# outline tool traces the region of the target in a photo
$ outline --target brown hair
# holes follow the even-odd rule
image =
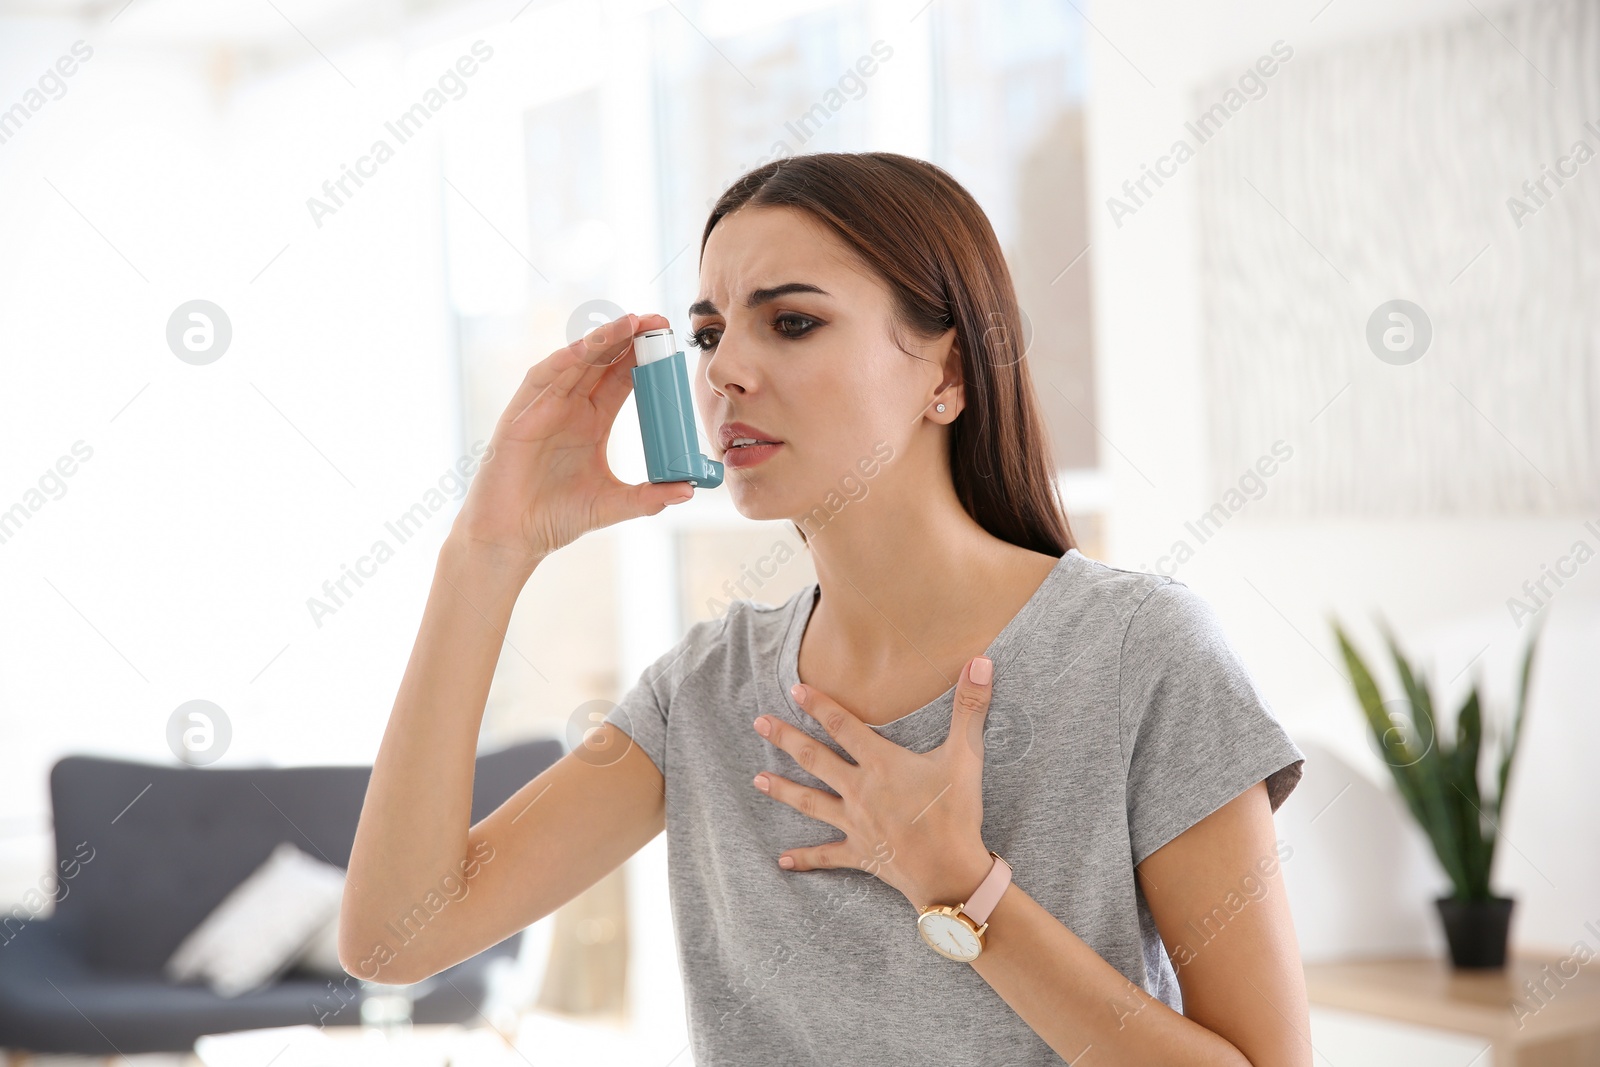
[[[894,322],[931,338],[955,326],[967,406],[949,426],[950,465],[956,494],[966,512],[989,533],[1008,542],[1058,557],[1077,545],[1055,487],[1051,449],[1021,344],[1021,316],[1008,266],[986,215],[970,193],[943,169],[929,162],[890,152],[808,153],[762,164],[735,180],[713,206],[702,236],[701,255],[715,225],[743,205],[797,207],[832,230],[892,290]]]

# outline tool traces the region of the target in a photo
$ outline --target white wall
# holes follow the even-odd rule
[[[199,697],[219,704],[232,722],[228,763],[369,762],[398,685],[454,500],[403,545],[383,525],[418,501],[460,453],[453,351],[440,265],[440,182],[432,132],[411,142],[319,230],[305,203],[371,144],[375,131],[445,60],[378,49],[333,49],[330,58],[361,92],[320,61],[239,89],[224,111],[209,56],[144,47],[116,24],[0,18],[0,107],[6,107],[79,37],[96,50],[54,99],[0,150],[0,354],[6,386],[0,394],[0,508],[9,508],[81,437],[94,454],[0,551],[0,725],[6,772],[0,775],[0,898],[12,900],[49,866],[47,771],[68,750],[171,762],[165,724],[178,704]],[[217,302],[233,322],[230,350],[205,367],[179,361],[164,339],[169,314],[196,296]],[[397,551],[319,628],[305,603],[384,536]]]
[[[1404,810],[1367,738],[1326,618],[1335,612],[1374,661],[1383,649],[1368,622],[1381,610],[1408,649],[1432,662],[1430,677],[1448,681],[1448,710],[1458,707],[1474,672],[1463,670],[1481,650],[1491,711],[1507,711],[1515,665],[1529,633],[1513,624],[1504,603],[1581,537],[1587,516],[1293,521],[1252,519],[1248,506],[1174,575],[1209,597],[1288,730],[1310,750],[1306,778],[1279,816],[1280,833],[1298,849],[1285,869],[1306,959],[1406,951],[1445,953],[1431,899],[1449,887]],[[1302,54],[1439,20],[1479,19],[1471,7],[1450,0],[1254,2],[1193,5],[1174,0],[1094,6],[1088,147],[1100,397],[1114,496],[1108,532],[1110,563],[1148,570],[1212,500],[1206,498],[1195,171],[1191,164],[1118,228],[1105,201],[1169,148],[1194,110],[1187,94],[1197,80],[1244,69],[1280,38]],[[1600,637],[1600,567],[1588,567],[1558,592],[1551,604],[1494,876],[1496,890],[1517,897],[1512,942],[1566,954],[1600,910],[1592,888],[1600,881],[1600,782],[1590,769],[1600,738],[1592,703],[1600,676],[1592,651]],[[1491,20],[1499,8],[1480,5]]]

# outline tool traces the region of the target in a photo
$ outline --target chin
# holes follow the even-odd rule
[[[736,511],[743,517],[755,521],[788,521],[801,507],[793,501],[787,500],[788,492],[775,493],[762,485],[759,477],[749,477],[745,473],[730,470],[722,486],[729,492]]]

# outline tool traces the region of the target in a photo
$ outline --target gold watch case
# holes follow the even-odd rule
[[[980,956],[985,944],[984,934],[989,924],[986,922],[980,926],[962,911],[966,902],[954,905],[927,905],[921,910],[917,922],[918,932],[928,946],[946,958],[959,962],[970,962]]]

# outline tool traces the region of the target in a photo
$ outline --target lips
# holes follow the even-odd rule
[[[756,427],[740,422],[728,422],[719,427],[718,442],[721,449],[725,452],[732,448],[734,440],[743,439],[751,439],[757,442],[781,443],[776,437]]]
[[[782,443],[763,443],[729,448],[721,453],[721,461],[729,470],[745,470],[763,463],[773,456],[780,448],[785,447]]]

